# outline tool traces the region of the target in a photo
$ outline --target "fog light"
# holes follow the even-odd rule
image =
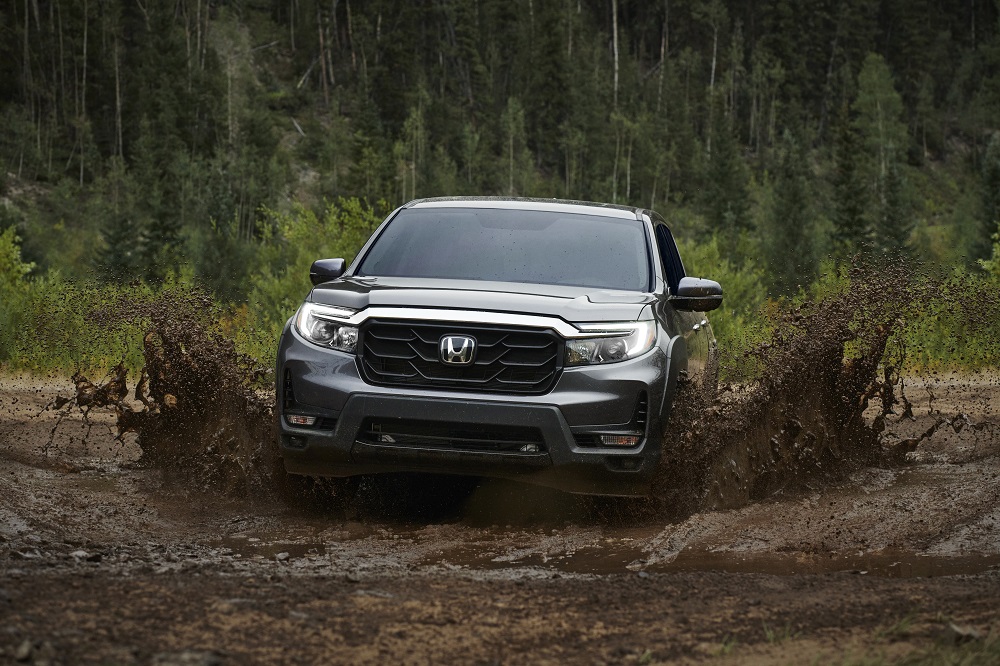
[[[520,452],[531,453],[538,453],[540,449],[538,445],[534,443],[528,443],[520,447]]]
[[[285,418],[290,425],[303,426],[311,426],[315,424],[317,420],[317,417],[311,416],[292,414],[286,414]]]
[[[639,443],[640,437],[636,435],[599,435],[598,437],[600,441],[604,446],[621,447],[630,447],[635,446]]]

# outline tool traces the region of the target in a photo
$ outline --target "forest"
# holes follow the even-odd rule
[[[308,288],[307,264],[319,256],[352,256],[386,213],[412,198],[443,195],[506,195],[603,201],[655,208],[671,223],[692,272],[722,281],[728,298],[715,326],[722,339],[743,334],[773,304],[816,289],[850,263],[904,262],[925,274],[996,280],[1000,270],[1000,0],[9,0],[0,5],[0,260],[0,361],[34,362],[19,331],[38,324],[53,309],[130,288],[150,294],[182,284],[209,290],[230,319],[272,337]]]

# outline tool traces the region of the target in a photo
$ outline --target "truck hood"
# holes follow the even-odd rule
[[[486,311],[554,316],[571,323],[626,321],[636,321],[645,307],[656,299],[652,294],[625,291],[597,290],[592,288],[521,283],[393,277],[345,277],[315,286],[308,300],[317,303],[359,310],[372,306]]]

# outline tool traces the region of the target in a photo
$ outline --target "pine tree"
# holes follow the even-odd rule
[[[989,143],[983,159],[982,174],[982,212],[980,232],[974,240],[972,250],[974,259],[984,259],[990,256],[991,248],[991,238],[1000,233],[1000,132],[994,132]]]
[[[738,143],[719,103],[713,115],[715,145],[709,160],[707,172],[707,181],[704,192],[709,228],[712,233],[720,236],[725,251],[730,252],[735,250],[741,235],[751,230],[751,219],[749,214],[748,171]]]
[[[511,97],[508,101],[500,121],[502,129],[502,151],[505,177],[504,181],[506,194],[526,196],[523,186],[519,187],[524,178],[523,170],[525,166],[522,156],[525,150],[524,142],[525,134],[525,117],[523,107],[518,99]]]
[[[523,100],[528,140],[538,158],[557,164],[561,156],[559,144],[559,129],[568,116],[568,85],[565,40],[565,29],[562,25],[562,14],[557,3],[538,3],[535,19],[538,23],[531,50],[532,63],[529,68],[526,94]]]
[[[145,237],[142,220],[137,216],[134,179],[120,159],[114,159],[108,175],[99,182],[104,195],[98,201],[99,209],[90,212],[103,220],[100,233],[103,243],[94,260],[95,268],[102,279],[112,282],[125,283],[143,275],[143,262],[142,251],[145,244]]]
[[[787,130],[782,141],[780,162],[776,178],[773,204],[762,245],[770,274],[771,291],[777,295],[792,295],[801,287],[805,286],[815,277],[815,258],[813,248],[811,198],[807,177],[809,167],[804,148]]]
[[[909,140],[907,128],[903,121],[903,102],[893,83],[892,76],[883,58],[876,54],[868,54],[858,78],[858,92],[852,108],[854,115],[852,126],[859,139],[859,171],[871,193],[868,206],[872,223],[874,247],[881,253],[894,255],[904,251],[912,225],[909,218],[911,211],[902,163]]]
[[[836,126],[834,151],[833,208],[833,237],[837,259],[845,259],[860,253],[865,255],[870,249],[872,232],[866,209],[870,204],[871,199],[859,169],[859,142],[856,131],[852,128],[846,106],[841,109]]]
[[[912,207],[907,189],[908,185],[900,164],[894,162],[890,165],[882,186],[883,196],[875,228],[875,248],[884,258],[895,259],[903,257],[909,253],[909,240],[913,227]]]
[[[881,56],[871,52],[866,58],[858,78],[858,91],[852,109],[855,113],[853,125],[858,134],[862,149],[869,158],[871,175],[884,179],[888,173],[890,164],[899,160],[904,153],[909,140],[907,127],[903,121],[903,102],[893,83],[891,72]]]

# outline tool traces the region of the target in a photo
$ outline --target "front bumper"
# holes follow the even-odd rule
[[[631,496],[646,495],[660,459],[661,414],[669,403],[669,357],[660,347],[639,358],[620,363],[563,370],[552,390],[544,395],[532,396],[376,387],[363,381],[353,356],[316,347],[302,340],[292,328],[286,328],[280,343],[277,366],[280,446],[285,468],[292,474],[338,476],[406,471],[459,474],[514,479],[583,494]],[[506,451],[391,443],[362,436],[373,421],[443,424],[465,430],[499,428],[529,429],[541,435],[538,450]],[[634,420],[639,397],[645,397],[648,405],[644,437],[637,446],[626,448],[580,445],[589,433],[620,431]],[[286,411],[317,416],[319,427],[289,426],[284,417]]]

